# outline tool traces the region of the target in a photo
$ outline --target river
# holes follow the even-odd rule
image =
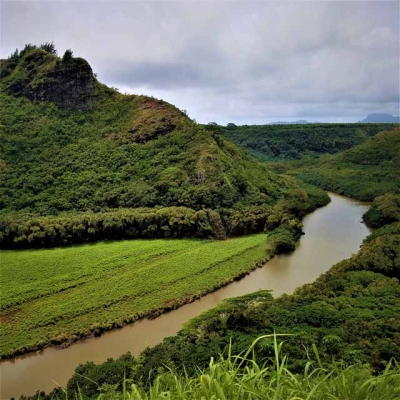
[[[121,328],[107,332],[99,337],[86,339],[75,343],[63,350],[51,347],[39,352],[17,357],[1,362],[1,399],[34,394],[37,389],[48,391],[58,385],[64,386],[78,364],[90,360],[98,363],[110,358],[115,358],[129,351],[136,356],[145,348],[159,343],[166,337],[176,334],[185,322],[205,311],[216,306],[221,300],[250,293],[262,289],[271,289],[275,298],[284,293],[290,294],[296,287],[313,281],[337,262],[348,257],[357,252],[364,238],[369,234],[369,230],[361,221],[362,216],[368,208],[368,204],[330,193],[331,202],[326,206],[305,217],[303,221],[305,234],[298,243],[295,251],[288,255],[280,255],[273,258],[263,266],[243,278],[178,309],[164,314],[152,320],[144,319]]]

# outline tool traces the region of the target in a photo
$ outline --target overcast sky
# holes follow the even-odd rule
[[[361,2],[318,2],[186,1],[182,2],[162,1],[68,1],[1,1],[1,58],[6,58],[16,48],[21,49],[27,43],[37,44],[54,41],[60,56],[69,47],[75,54],[88,60],[99,80],[124,92],[153,95],[173,103],[199,122],[267,123],[272,121],[306,119],[312,121],[358,121],[374,111],[399,115],[399,41],[400,3],[379,1]]]

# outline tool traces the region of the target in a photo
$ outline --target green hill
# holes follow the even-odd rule
[[[163,101],[144,96],[123,95],[97,81],[88,63],[80,58],[74,58],[70,50],[60,59],[50,43],[39,48],[29,45],[0,64],[0,100],[1,145],[0,154],[0,230],[10,245],[18,235],[20,243],[34,241],[30,234],[42,236],[41,245],[46,244],[46,235],[61,236],[64,229],[80,232],[69,234],[69,242],[83,241],[96,232],[101,232],[109,211],[115,223],[115,210],[139,209],[138,213],[147,215],[154,209],[175,207],[166,212],[171,217],[178,213],[178,219],[186,220],[190,210],[217,210],[224,216],[227,210],[239,210],[251,206],[274,205],[280,200],[308,196],[294,180],[278,176],[221,135],[198,125],[177,108]],[[219,215],[208,214],[195,217],[194,225],[200,219],[210,224],[215,236],[224,235],[227,223],[221,224]],[[141,231],[150,227],[154,236],[166,237],[153,218],[138,217],[136,212],[135,219]],[[138,237],[125,233],[133,226],[113,224],[112,231],[124,231],[124,237]],[[10,221],[20,229],[22,233],[10,233]],[[45,222],[26,222],[40,216],[47,216]],[[66,226],[73,216],[76,222],[75,227]],[[55,240],[55,244],[65,243],[64,238]],[[95,239],[109,237],[100,233]],[[94,215],[101,216],[93,223]],[[52,227],[46,227],[51,219]],[[186,231],[184,235],[194,235]]]
[[[299,159],[305,157],[311,157],[315,158],[325,154],[332,154],[344,151],[354,146],[362,143],[379,132],[385,130],[393,129],[399,124],[389,123],[378,123],[374,124],[362,123],[318,123],[314,124],[263,125],[251,125],[237,126],[229,123],[227,127],[218,127],[223,133],[225,137],[247,150],[256,157],[262,161],[291,160]]]
[[[371,201],[376,197],[388,193],[400,193],[400,127],[393,130],[381,132],[364,143],[336,155],[323,157],[317,160],[303,160],[290,162],[270,163],[269,166],[279,172],[286,172],[318,187],[362,200]]]

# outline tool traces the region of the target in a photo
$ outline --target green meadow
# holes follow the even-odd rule
[[[92,333],[121,326],[138,318],[172,308],[185,303],[222,285],[235,277],[245,273],[266,257],[266,234],[259,234],[222,241],[186,239],[134,240],[104,242],[73,247],[35,250],[10,250],[1,252],[2,271],[0,281],[2,292],[0,306],[1,334],[0,355],[5,357],[68,341],[73,341]]]

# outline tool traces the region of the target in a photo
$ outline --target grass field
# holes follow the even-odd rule
[[[1,331],[0,356],[6,357],[66,341],[72,341],[89,334],[97,329],[104,330],[121,325],[157,311],[188,302],[193,297],[208,292],[234,277],[242,274],[266,257],[266,234],[260,234],[222,241],[184,239],[178,240],[139,240],[108,242],[73,247],[41,250],[1,251],[1,271],[0,282],[2,289],[0,304]]]

